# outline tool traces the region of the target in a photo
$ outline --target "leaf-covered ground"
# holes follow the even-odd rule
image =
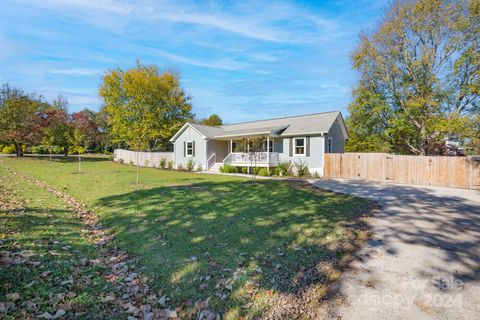
[[[372,210],[372,203],[357,198],[319,191],[306,184],[283,181],[262,181],[254,183],[243,178],[188,173],[142,168],[140,172],[141,185],[135,185],[135,170],[132,166],[116,164],[97,158],[86,159],[83,164],[83,173],[76,173],[76,163],[71,161],[27,158],[23,159],[3,159],[4,165],[40,180],[83,202],[99,216],[106,231],[113,239],[111,245],[127,252],[138,260],[138,278],[156,294],[154,302],[176,312],[169,315],[184,318],[215,318],[217,313],[226,319],[274,318],[279,319],[298,317],[314,318],[329,287],[340,275],[341,267],[366,233],[366,226],[361,219]],[[52,199],[52,205],[45,203],[42,218],[46,215],[58,216]],[[14,238],[8,234],[16,227],[8,222],[1,237]],[[6,295],[18,288],[13,284],[11,289],[0,294],[0,301],[8,301]],[[72,241],[81,241],[81,236],[72,236]],[[22,227],[17,227],[17,234],[24,233]],[[8,189],[15,183],[7,182]],[[139,312],[130,315],[142,316]],[[99,294],[105,298],[105,291]]]

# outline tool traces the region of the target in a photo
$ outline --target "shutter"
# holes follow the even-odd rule
[[[310,137],[307,136],[305,140],[306,148],[306,156],[309,157],[310,155]]]
[[[186,157],[186,141],[183,142],[183,148],[184,146],[183,151],[183,156]]]
[[[293,155],[293,138],[289,138],[289,156],[292,157]]]
[[[192,156],[195,157],[195,141],[192,141]]]

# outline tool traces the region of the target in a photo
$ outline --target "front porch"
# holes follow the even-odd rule
[[[229,165],[239,167],[261,167],[272,168],[278,166],[280,152],[284,147],[280,144],[275,145],[274,140],[269,137],[261,137],[260,144],[259,143],[258,137],[252,136],[248,137],[234,137],[227,139],[213,139],[209,141],[209,149],[207,161],[207,171],[214,166],[217,167],[221,164],[222,166]],[[253,144],[251,139],[255,139],[255,143]],[[282,141],[278,140],[279,144]]]

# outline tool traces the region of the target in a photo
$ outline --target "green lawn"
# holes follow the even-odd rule
[[[64,309],[84,313],[84,317],[92,317],[102,312],[98,303],[99,295],[110,286],[99,273],[99,268],[83,265],[82,261],[96,258],[96,250],[82,235],[82,222],[73,215],[60,200],[49,193],[9,174],[3,165],[0,165],[0,283],[0,302],[3,308],[8,308],[7,316],[0,313],[0,319],[10,319],[28,318],[22,311],[27,310],[34,313],[41,312],[55,314],[57,309]],[[17,306],[12,307],[15,301]]]
[[[319,297],[324,294],[330,281],[338,277],[338,272],[327,271],[318,267],[338,262],[351,246],[349,242],[363,232],[355,229],[357,218],[371,210],[371,203],[366,200],[319,191],[300,183],[281,181],[259,181],[254,183],[247,179],[235,177],[180,172],[146,168],[140,168],[140,185],[135,185],[135,167],[113,163],[104,158],[88,158],[82,163],[83,173],[77,173],[77,163],[57,159],[50,163],[46,158],[0,158],[4,165],[44,181],[84,202],[100,216],[104,225],[115,237],[115,244],[138,257],[144,277],[155,290],[162,290],[171,306],[184,305],[191,309],[197,300],[208,300],[211,309],[222,314],[227,319],[235,319],[241,316],[253,318],[264,312],[277,297],[295,294],[312,288],[317,291]],[[53,201],[42,203],[42,208],[51,208],[50,215],[62,215]],[[1,236],[15,226],[6,225]],[[81,241],[72,236],[69,241]],[[31,194],[29,198],[36,199],[37,195]]]

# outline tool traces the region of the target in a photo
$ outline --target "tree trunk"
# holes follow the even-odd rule
[[[67,157],[68,157],[68,147],[64,147],[64,148],[63,152],[64,150],[64,156]]]
[[[23,156],[23,152],[22,145],[17,143],[15,143],[14,146],[15,146],[16,156],[19,157]]]
[[[138,186],[139,182],[139,162],[138,158],[139,152],[138,150],[136,153],[136,163],[137,167],[136,170],[137,168],[136,173],[136,183]]]

